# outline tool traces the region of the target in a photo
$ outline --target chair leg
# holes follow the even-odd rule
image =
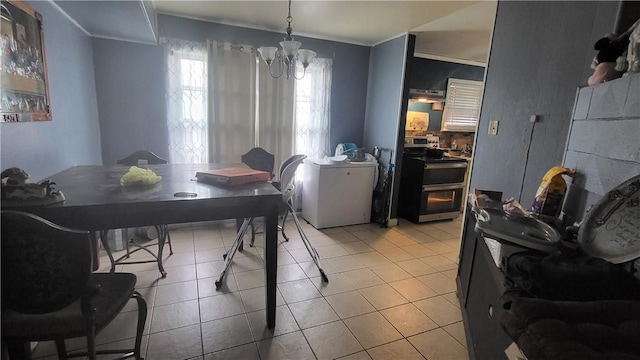
[[[63,339],[56,339],[55,342],[58,357],[60,360],[64,360],[68,359],[68,355],[66,347],[65,340]]]
[[[168,225],[163,225],[165,233],[166,233],[167,240],[168,246],[169,244],[170,255],[173,255],[172,245],[170,235],[169,229]]]
[[[134,351],[134,356],[136,360],[142,359],[141,352],[141,344],[143,333],[145,327],[147,315],[147,306],[146,302],[139,292],[134,291],[132,297],[136,299],[138,306],[138,321],[136,335]]]
[[[155,228],[158,235],[158,249],[157,258],[158,268],[161,274],[161,278],[165,278],[167,274],[163,266],[163,251],[167,236],[169,232],[165,232],[166,228],[162,225],[156,225]]]
[[[107,238],[108,232],[110,230],[103,230],[101,231],[100,232],[100,239],[103,246],[109,258],[111,265],[110,273],[114,273],[115,271],[115,261],[111,252],[110,246],[109,246]]]
[[[285,224],[288,214],[289,210],[287,208],[283,217],[281,229],[283,236],[288,243],[289,239],[285,233]]]
[[[128,227],[124,229],[125,235],[124,233],[125,239],[126,254],[126,258],[129,258],[130,256],[130,247],[129,243],[133,241],[129,237]]]
[[[251,238],[250,247],[254,247],[255,241],[255,236],[256,232],[255,228],[255,224],[252,223],[251,228]]]
[[[219,289],[222,285],[222,281],[230,265],[237,250],[238,252],[241,245],[244,237],[249,228],[253,225],[254,218],[246,218],[243,222],[230,249],[222,256],[225,260],[224,268],[219,277],[218,280],[215,281],[216,289]]]
[[[97,356],[96,352],[95,343],[95,328],[92,323],[89,327],[87,337],[87,355],[90,360],[95,360]]]
[[[319,261],[319,256],[316,249],[313,246],[302,229],[301,225],[295,211],[291,210],[292,216],[294,220],[294,223],[298,231],[307,250],[311,256],[315,264],[318,268],[322,278],[326,282],[328,282],[328,278],[324,271],[321,267]],[[290,206],[292,205],[287,204]]]

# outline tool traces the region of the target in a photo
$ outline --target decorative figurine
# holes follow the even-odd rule
[[[0,175],[2,180],[1,197],[4,205],[13,206],[38,205],[45,205],[60,202],[66,200],[62,192],[54,189],[55,183],[48,179],[44,180],[39,183],[33,183],[29,182],[29,176],[25,171],[16,167],[5,169]]]

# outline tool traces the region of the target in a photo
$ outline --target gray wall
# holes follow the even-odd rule
[[[584,84],[592,71],[589,67],[594,54],[593,43],[605,34],[613,30],[618,2],[580,2],[548,1],[544,2],[500,1],[497,8],[496,20],[487,72],[483,102],[477,135],[471,179],[471,188],[503,191],[505,198],[513,196],[527,208],[531,206],[535,192],[543,176],[550,167],[561,164],[577,86]],[[488,120],[499,120],[498,136],[487,136]],[[528,121],[531,114],[541,115],[541,121],[534,124]]]
[[[161,46],[101,39],[93,39],[96,88],[100,118],[100,130],[104,163],[111,164],[137,150],[143,149],[152,151],[164,158],[169,158],[168,143],[168,129],[166,125],[166,110],[164,68],[164,52]]]
[[[95,39],[94,43],[97,90],[103,143],[103,155],[105,163],[110,163],[133,149],[148,148],[165,157],[168,151],[166,141],[166,107],[164,99],[164,57],[161,46],[150,46],[141,44]],[[354,142],[362,145],[369,55],[369,47],[295,36],[295,27],[293,36],[303,43],[303,47],[312,49],[317,52],[319,57],[333,58],[333,78],[332,85],[330,146],[334,149],[338,142]],[[199,41],[208,39],[256,46],[276,44],[283,39],[284,33],[270,32],[187,19],[166,15],[158,15],[158,36]]]
[[[30,2],[29,5],[42,14],[43,19],[47,66],[52,114],[53,120],[48,122],[20,123],[0,123],[1,145],[1,168],[20,167],[28,173],[32,181],[40,180],[74,165],[101,164],[101,149],[99,133],[91,39],[83,33],[48,2]]]
[[[405,86],[405,66],[407,59],[408,33],[376,46],[372,47],[369,68],[369,80],[367,95],[364,136],[364,147],[369,151],[375,146],[393,149],[393,154],[390,160],[388,153],[384,153],[380,161],[384,164],[392,163],[396,165],[398,159],[397,148],[397,139],[400,125],[403,129],[405,124],[401,120],[403,93]],[[391,218],[395,218],[395,206],[398,197],[392,193]],[[404,113],[406,117],[406,105],[405,105]],[[393,189],[397,189],[398,183]]]
[[[393,157],[396,156],[396,136],[400,119],[400,114],[404,83],[405,59],[407,40],[407,34],[372,47],[369,63],[369,83],[367,89],[367,94],[364,135],[364,148],[369,150],[376,146],[394,149]],[[386,164],[390,161],[386,153],[382,160]],[[391,158],[391,162],[395,164],[395,159]]]
[[[640,175],[640,73],[591,87],[586,87],[579,90],[568,140],[563,165],[576,170],[576,175],[571,179],[567,179],[570,185],[564,206],[568,223],[582,220],[585,210],[591,205],[595,204],[603,195],[631,177]]]
[[[468,80],[483,81],[485,68],[480,66],[476,66],[449,62],[415,57],[411,57],[409,67],[410,73],[409,82],[410,88],[418,89],[437,90],[447,90],[448,78],[464,79]]]

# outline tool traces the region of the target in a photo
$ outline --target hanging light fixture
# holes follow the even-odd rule
[[[316,54],[313,50],[300,49],[302,43],[294,40],[291,35],[292,31],[291,24],[293,19],[291,15],[291,0],[289,2],[288,15],[286,19],[288,24],[286,30],[287,34],[280,43],[281,49],[274,47],[259,47],[257,51],[268,67],[269,73],[273,78],[280,78],[286,72],[287,79],[292,78],[299,79],[295,77],[296,60],[300,62],[304,68],[304,72],[301,78],[306,74],[306,69],[311,62],[315,58]],[[274,74],[272,68],[273,63],[278,63],[279,70],[279,74]]]

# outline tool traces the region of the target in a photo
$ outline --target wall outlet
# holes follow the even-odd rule
[[[498,131],[498,125],[499,121],[497,120],[490,120],[489,124],[488,133],[490,135],[497,135]]]

